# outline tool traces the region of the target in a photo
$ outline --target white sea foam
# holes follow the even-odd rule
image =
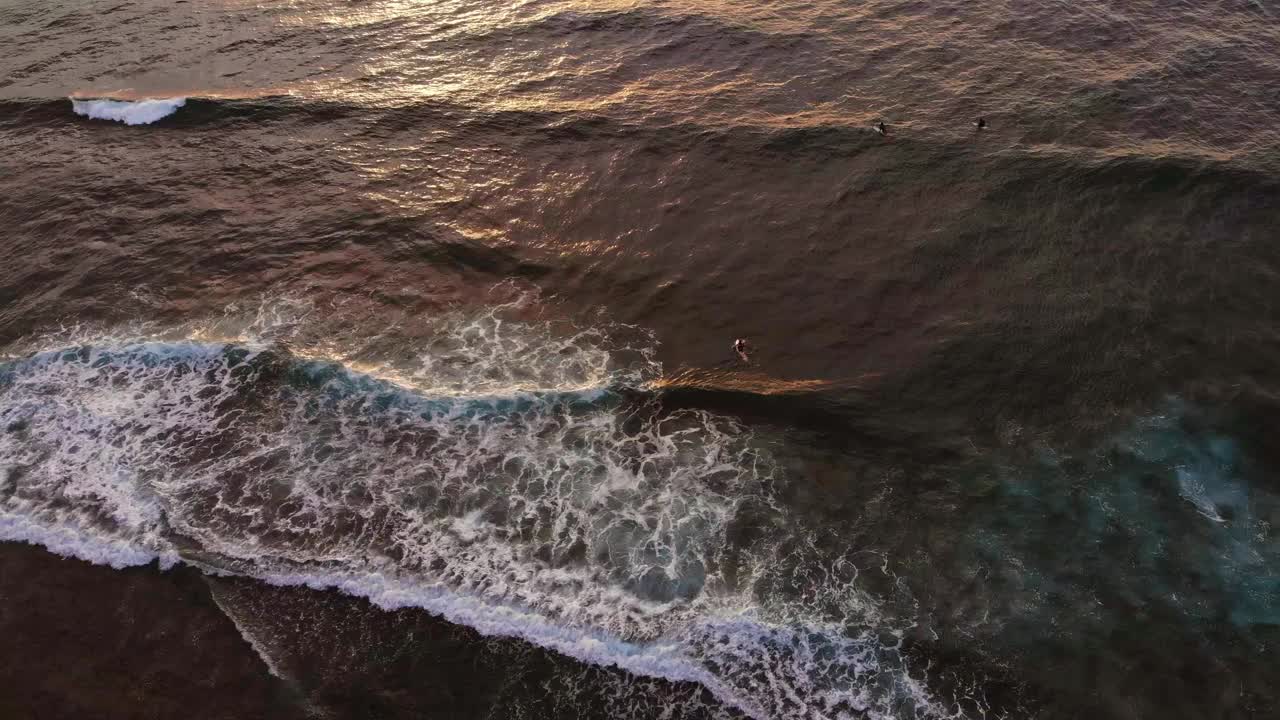
[[[616,361],[601,330],[554,333],[548,325],[510,322],[490,313],[441,322],[421,364],[360,372],[331,360],[333,348],[303,348],[293,333],[286,352],[256,320],[253,342],[224,342],[104,338],[17,358],[0,369],[0,538],[35,542],[61,553],[116,567],[177,558],[211,572],[239,574],[278,584],[338,589],[388,608],[419,607],[489,635],[517,637],[593,664],[617,666],[637,675],[700,683],[724,702],[754,717],[950,717],[908,673],[895,647],[883,647],[872,603],[851,586],[828,588],[843,608],[830,626],[796,602],[780,615],[751,594],[756,579],[781,565],[767,538],[750,547],[731,547],[726,531],[747,510],[785,527],[784,513],[770,498],[773,462],[732,419],[698,411],[664,412],[615,391],[655,373],[643,351],[629,364]]]
[[[129,125],[143,125],[153,123],[174,113],[186,103],[186,97],[177,97],[129,101],[105,99],[81,99],[71,98],[73,110],[78,114],[94,119],[117,121]]]
[[[0,540],[40,545],[57,554],[119,569],[147,564],[158,559],[167,568],[177,561],[177,553],[159,552],[143,547],[131,540],[106,537],[100,534],[84,532],[70,526],[61,526],[42,523],[14,512],[6,511],[0,514]]]

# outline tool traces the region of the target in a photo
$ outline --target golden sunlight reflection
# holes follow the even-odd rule
[[[690,22],[735,28],[745,42],[762,42],[773,33],[803,38],[813,13],[744,12],[728,3],[699,0],[652,6],[644,3],[583,0],[568,2],[521,2],[498,5],[461,0],[434,3],[388,0],[312,13],[300,12],[283,21],[335,34],[360,36],[376,51],[342,72],[323,74],[304,83],[306,95],[391,106],[428,100],[496,112],[544,112],[589,113],[619,108],[659,115],[694,104],[728,124],[789,125],[839,121],[843,103],[828,91],[797,82],[786,68],[741,67],[712,60],[733,46],[684,47],[684,41],[652,32],[637,32],[611,19],[636,13],[690,18]],[[600,42],[611,45],[609,54],[599,53]],[[798,97],[807,101],[798,107],[793,100]]]
[[[742,392],[763,395],[797,394],[827,390],[840,385],[856,386],[856,383],[843,383],[836,381],[817,379],[785,379],[772,377],[756,371],[746,371],[706,368],[685,368],[671,375],[666,376],[652,383],[651,387],[655,389],[671,389],[682,388]]]

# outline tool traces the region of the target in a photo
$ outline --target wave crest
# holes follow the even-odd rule
[[[848,611],[835,625],[800,613],[775,614],[755,591],[795,561],[782,555],[777,535],[749,528],[789,528],[786,513],[772,497],[776,464],[746,429],[731,418],[696,409],[668,411],[639,385],[659,373],[645,351],[626,363],[602,331],[552,333],[546,325],[509,322],[488,314],[442,322],[421,359],[400,355],[365,373],[320,345],[306,345],[292,323],[267,318],[259,340],[103,339],[36,352],[0,364],[0,538],[34,543],[99,564],[126,566],[158,559],[280,584],[340,589],[387,607],[417,606],[487,634],[516,637],[596,665],[614,665],[634,674],[702,684],[725,704],[756,717],[863,717],[950,716],[909,673],[898,647],[884,645],[873,602],[851,586],[834,589]]]
[[[173,114],[186,103],[186,97],[174,97],[131,101],[107,99],[83,99],[71,98],[74,113],[93,119],[109,120],[123,123],[127,125],[143,125],[153,123]]]

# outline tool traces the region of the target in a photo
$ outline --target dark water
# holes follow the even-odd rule
[[[1268,718],[1280,714],[1274,654],[1280,647],[1280,329],[1280,21],[1272,3],[670,2],[0,2],[0,539],[0,709],[6,717],[132,717],[321,718]],[[737,336],[754,345],[749,364],[729,350]]]

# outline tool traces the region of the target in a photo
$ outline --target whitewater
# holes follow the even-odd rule
[[[72,97],[70,99],[74,113],[93,119],[114,121],[129,125],[142,125],[151,124],[171,115],[185,105],[187,98],[181,97],[145,99],[133,101],[109,99],[83,99]]]
[[[24,354],[0,365],[0,467],[0,539],[36,543],[61,554],[112,567],[185,563],[207,572],[251,577],[273,584],[337,589],[387,608],[417,607],[488,635],[518,638],[592,664],[618,667],[636,675],[699,683],[728,705],[752,717],[901,717],[955,717],[959,713],[928,693],[900,653],[901,631],[883,625],[875,602],[848,582],[833,580],[813,595],[837,599],[844,612],[836,618],[802,602],[764,602],[751,588],[771,573],[798,571],[782,549],[782,535],[737,548],[726,537],[735,523],[764,521],[781,530],[790,521],[770,495],[778,469],[765,448],[737,421],[700,410],[661,411],[645,394],[662,370],[644,353],[627,365],[601,328],[556,334],[546,325],[507,321],[492,311],[444,323],[430,351],[404,363],[354,370],[329,349],[268,338],[143,337],[109,334]]]

